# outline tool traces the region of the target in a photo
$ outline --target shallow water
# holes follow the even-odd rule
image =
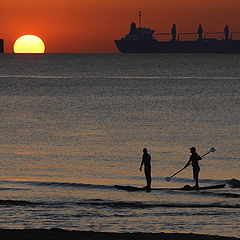
[[[1,116],[0,129],[0,161],[1,165],[0,176],[0,228],[43,228],[60,227],[66,229],[123,232],[189,232],[240,237],[239,188],[228,185],[223,189],[188,192],[176,191],[128,192],[117,190],[114,184],[145,186],[145,179],[139,168],[143,147],[147,147],[152,157],[153,187],[181,187],[187,184],[193,185],[191,168],[184,170],[169,183],[164,179],[183,167],[189,157],[189,147],[196,146],[200,156],[209,151],[212,146],[217,151],[206,156],[200,163],[200,185],[211,185],[225,183],[231,179],[239,180],[240,160],[239,156],[240,78],[240,55],[200,55],[173,55],[68,54],[22,55],[5,54],[0,56],[1,61],[0,78],[0,112]]]

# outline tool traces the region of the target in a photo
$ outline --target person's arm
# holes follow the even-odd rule
[[[142,167],[144,163],[144,157],[142,157],[142,159],[140,167],[140,171],[142,171]]]
[[[192,161],[191,156],[190,158],[186,164],[185,164],[184,168],[188,167],[191,163]]]

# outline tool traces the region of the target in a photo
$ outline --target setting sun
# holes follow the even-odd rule
[[[45,51],[45,45],[43,41],[38,37],[34,35],[23,35],[16,40],[14,44],[14,53],[44,53]]]

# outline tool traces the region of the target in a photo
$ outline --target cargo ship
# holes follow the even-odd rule
[[[187,33],[177,32],[175,23],[173,25],[171,31],[168,33],[155,33],[156,31],[149,28],[141,27],[141,17],[142,15],[140,10],[139,15],[139,27],[137,27],[135,22],[132,22],[130,26],[130,32],[124,37],[119,40],[115,40],[115,43],[119,51],[123,53],[240,53],[240,40],[233,39],[238,33],[240,36],[240,32],[230,32],[228,25],[225,26],[222,32],[205,32],[204,34],[201,24],[199,24],[197,31],[192,33]],[[196,36],[194,40],[180,40],[185,35],[194,35]],[[168,41],[161,41],[156,39],[157,36],[164,36],[164,35],[170,38]],[[222,39],[213,38],[209,37],[211,35],[223,35]]]
[[[0,53],[4,53],[4,40],[2,39],[0,39]]]

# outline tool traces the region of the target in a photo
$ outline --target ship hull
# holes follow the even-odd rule
[[[240,53],[240,40],[222,40],[210,39],[206,40],[188,41],[157,41],[156,39],[148,40],[130,40],[122,39],[120,40],[115,40],[115,43],[119,51],[123,53]]]

